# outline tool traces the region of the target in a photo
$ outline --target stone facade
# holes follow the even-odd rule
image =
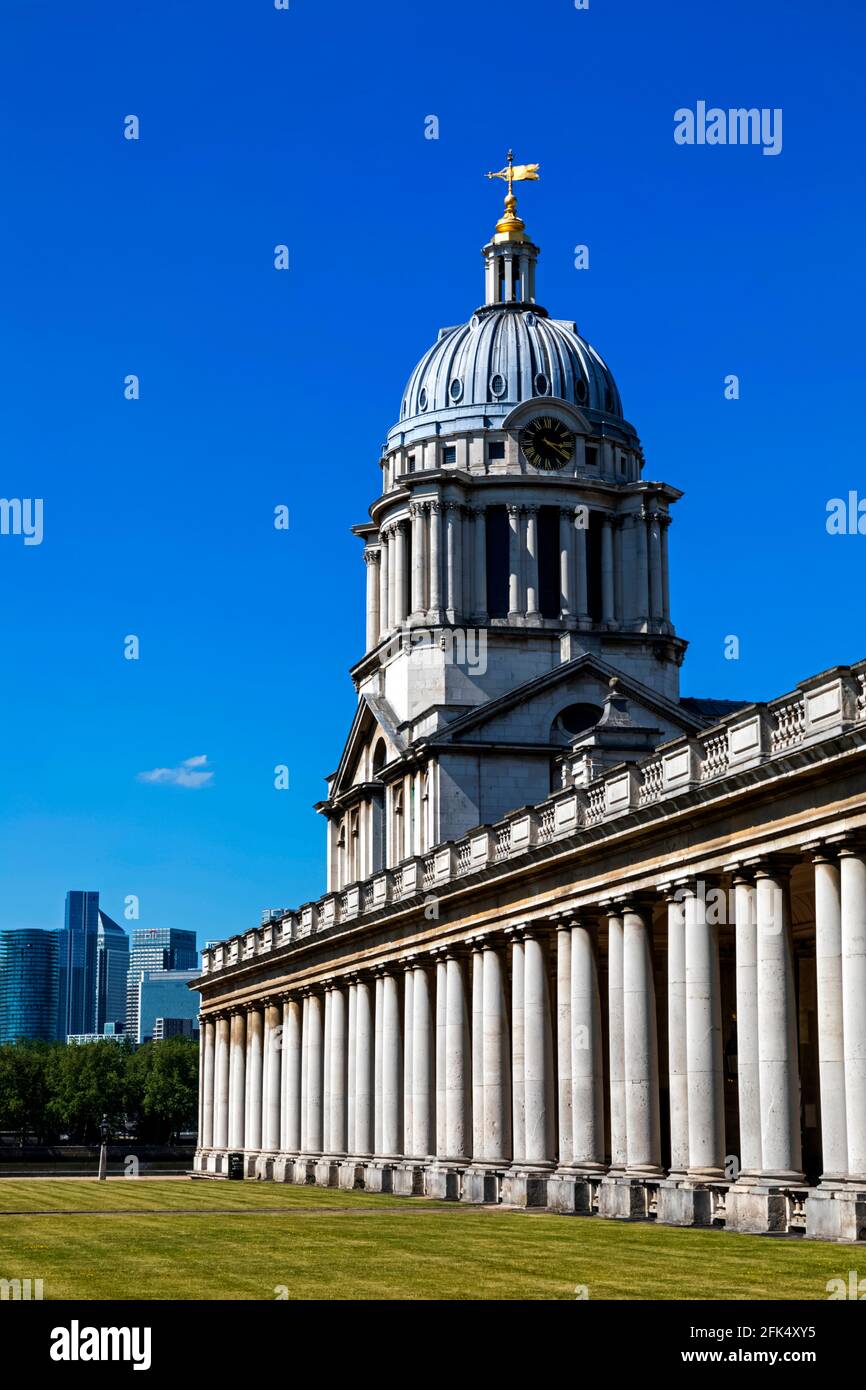
[[[534,300],[536,250],[511,207],[484,252],[487,301],[466,326],[445,330],[413,373],[382,460],[383,490],[362,527],[367,581],[367,652],[353,670],[359,708],[321,810],[328,822],[328,893],[294,910],[268,911],[261,926],[208,949],[203,956],[198,1171],[225,1174],[230,1152],[242,1152],[249,1177],[609,1216],[853,1240],[866,1238],[866,661],[821,673],[765,705],[680,700],[677,676],[685,647],[670,621],[666,532],[676,488],[643,480],[643,455],[606,365],[570,323],[550,319]],[[523,427],[542,416],[574,444],[567,462],[543,474],[529,465]]]

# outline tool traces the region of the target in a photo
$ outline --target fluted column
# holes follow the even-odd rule
[[[400,1008],[397,979],[389,972],[382,977],[382,1144],[381,1154],[394,1156],[400,1153],[402,1148],[402,1110],[401,1101],[402,1079],[402,1049]]]
[[[555,1113],[553,1078],[553,1049],[546,941],[542,932],[528,928],[524,935],[524,1032],[525,1158],[528,1167],[551,1166],[555,1147],[554,1129]]]
[[[524,610],[522,599],[522,571],[520,537],[520,525],[521,521],[520,508],[515,505],[509,505],[507,509],[509,525],[509,609],[508,617],[512,621],[523,617]]]
[[[589,612],[588,587],[586,512],[582,506],[574,509],[573,526],[573,535],[575,562],[575,587],[575,608],[579,628],[587,628],[592,624]]]
[[[844,846],[840,853],[842,987],[846,1110],[847,1114],[848,1176],[862,1185],[866,1179],[866,852],[861,844]]]
[[[689,1166],[689,1130],[686,996],[686,934],[684,902],[680,894],[672,892],[667,896],[668,973],[668,1056],[671,1158],[670,1177],[685,1177]]]
[[[413,966],[413,1037],[412,1060],[412,1115],[413,1127],[411,1153],[417,1157],[427,1157],[434,1151],[433,1110],[434,1092],[432,1036],[433,1032],[433,1017],[431,1005],[431,981],[428,969],[417,963]]]
[[[472,1135],[471,1154],[475,1162],[483,1160],[485,1147],[484,1130],[484,978],[483,939],[479,937],[472,940],[470,971],[472,996],[471,1013],[471,1043]]]
[[[483,1157],[488,1163],[505,1164],[511,1159],[511,1101],[510,1044],[508,1024],[506,986],[503,962],[499,947],[488,940],[483,949],[483,997],[482,1020],[483,1037],[481,1062],[483,1075]]]
[[[598,1172],[604,1169],[605,1147],[601,1010],[595,926],[580,917],[571,920],[571,1015],[572,1047],[571,1068],[572,1090],[572,1162],[574,1167],[587,1172]]]
[[[431,622],[438,624],[442,618],[442,585],[441,580],[442,548],[441,532],[442,518],[441,504],[435,500],[429,505],[429,564],[428,568],[429,594],[429,606],[428,617]]]
[[[323,1005],[324,1014],[323,1037],[322,1090],[322,1139],[321,1148],[323,1153],[330,1153],[330,1041],[332,1014],[332,988],[329,983],[325,989]]]
[[[539,595],[538,532],[538,509],[534,506],[528,506],[525,510],[525,536],[524,549],[526,584],[526,618],[535,622],[540,618]]]
[[[414,1044],[414,975],[411,962],[405,961],[402,979],[403,1007],[402,1108],[403,1131],[400,1152],[404,1155],[414,1155],[414,1130],[413,1124],[414,1078],[413,1056]]]
[[[445,504],[446,520],[446,612],[449,623],[457,621],[462,611],[462,569],[463,565],[462,546],[462,509],[459,503],[452,501]]]
[[[646,623],[649,613],[649,583],[647,533],[646,520],[642,511],[635,515],[634,530],[635,545],[634,550],[634,575],[635,591],[634,595],[635,617],[639,629]]]
[[[346,1147],[349,1154],[357,1153],[355,1138],[357,1033],[357,983],[353,978],[348,987],[347,1055],[346,1130]]]
[[[226,1149],[228,1145],[229,1124],[230,1040],[230,1017],[226,1014],[217,1015],[215,1031],[214,1125],[214,1148],[219,1149]]]
[[[512,1068],[512,1115],[513,1161],[515,1165],[524,1163],[526,1150],[525,1133],[525,1090],[524,969],[524,945],[522,937],[514,936],[512,947]]]
[[[264,1029],[262,1009],[254,1007],[248,1011],[247,1018],[248,1050],[247,1085],[249,1104],[247,1111],[247,1127],[245,1137],[245,1149],[250,1150],[260,1150],[262,1146],[263,1090],[263,1063],[264,1059],[263,1036]]]
[[[424,534],[424,517],[423,506],[419,503],[412,503],[410,507],[411,527],[411,601],[410,608],[413,616],[421,617],[425,610],[425,559]]]
[[[447,1154],[446,1060],[447,1056],[447,962],[444,955],[439,955],[436,965],[436,985],[435,1018],[436,1037],[435,1044],[436,1053],[435,1076],[436,1098],[436,1153],[439,1158],[445,1158]]]
[[[686,974],[686,1009],[689,1149],[689,1176],[694,1179],[718,1179],[724,1177],[725,1155],[724,1122],[723,1059],[720,980],[717,925],[709,920],[704,895],[696,893],[694,883],[684,889]]]
[[[614,1174],[624,1172],[627,1162],[626,1097],[623,985],[624,981],[623,924],[621,913],[617,911],[607,913],[608,937],[608,1008],[611,1170]]]
[[[572,997],[571,921],[563,921],[558,924],[556,934],[557,956],[557,1041],[558,1131],[559,1137],[558,1156],[560,1167],[572,1166],[574,1142],[572,1056]]]
[[[477,506],[473,511],[475,522],[474,551],[475,566],[474,575],[474,599],[473,610],[475,621],[483,626],[488,620],[487,601],[487,552],[486,529],[486,509],[482,506]]]
[[[797,1023],[793,947],[788,898],[788,868],[771,860],[756,869],[757,942],[757,978],[760,1094],[761,1100],[763,1177],[784,1181],[803,1181],[802,1171]]]
[[[282,1007],[274,1001],[267,1001],[264,1012],[263,1045],[263,1105],[262,1148],[268,1152],[277,1152],[281,1142],[281,1110],[282,1070],[285,1041],[282,1030]]]
[[[602,516],[601,537],[601,576],[602,598],[602,622],[612,627],[615,623],[614,568],[612,521],[611,516],[605,512]]]
[[[465,975],[463,962],[456,954],[447,956],[446,983],[445,1069],[446,1148],[448,1158],[453,1161],[464,1161],[468,1158],[469,1135],[469,1105],[470,1083],[469,1033]]]
[[[847,1174],[848,1162],[845,1080],[840,867],[835,854],[823,848],[813,855],[816,935],[816,977],[822,1149],[822,1183],[838,1181]]]
[[[361,1157],[373,1153],[374,1056],[373,1040],[374,1018],[373,991],[370,982],[365,976],[358,980],[356,992],[355,1037],[355,1103],[354,1152]]]
[[[755,886],[751,877],[738,868],[733,875],[735,926],[738,1096],[740,1141],[740,1178],[749,1178],[760,1172],[762,1167],[761,1112],[758,1025],[757,920]]]
[[[282,1066],[281,1073],[282,1090],[280,1147],[284,1152],[297,1153],[301,1151],[301,1102],[302,1018],[303,1014],[302,1001],[295,998],[286,998],[283,1004]]]
[[[395,552],[395,576],[394,581],[395,609],[393,617],[393,624],[397,626],[405,622],[407,615],[407,568],[406,521],[401,519],[395,523]]]
[[[307,1131],[304,1144],[305,1152],[316,1154],[323,1152],[324,1028],[324,1007],[322,995],[312,992],[307,999],[306,1036],[306,1057],[305,1078],[307,1093],[305,1109]]]
[[[366,567],[366,648],[369,652],[378,642],[380,626],[379,609],[380,596],[379,585],[379,553],[377,549],[365,548],[364,553],[364,559]]]
[[[216,1025],[214,1018],[208,1017],[203,1022],[200,1031],[203,1053],[202,1076],[202,1117],[199,1147],[206,1149],[214,1148],[214,1099],[215,1077]]]
[[[390,578],[389,535],[387,528],[383,528],[380,532],[379,571],[379,635],[380,639],[385,636],[390,629]]]
[[[572,512],[562,508],[559,513],[559,539],[560,609],[561,617],[565,620],[572,618],[574,613],[573,578],[575,564],[574,559],[574,524]]]
[[[623,1001],[627,1170],[631,1175],[654,1174],[660,1171],[660,1136],[659,1091],[655,989],[652,963],[651,921],[650,910],[631,902],[623,908]]]
[[[328,1100],[329,1108],[329,1119],[327,1152],[338,1155],[345,1154],[347,1145],[347,1103],[346,1090],[347,1042],[346,994],[342,987],[336,985],[330,992],[330,1018],[328,1054],[329,1068]]]
[[[373,1136],[374,1154],[383,1153],[383,1119],[382,1096],[383,1064],[383,1016],[384,982],[382,974],[377,974],[374,989],[374,1023],[373,1032],[374,1064],[374,1115]]]
[[[229,1122],[229,1148],[241,1150],[244,1146],[245,1094],[245,1073],[246,1025],[245,1016],[242,1010],[238,1009],[232,1012],[231,1021],[231,1042],[229,1088],[230,1101]]]

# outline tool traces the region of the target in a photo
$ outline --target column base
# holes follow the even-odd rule
[[[320,1157],[315,1164],[315,1184],[321,1187],[334,1188],[338,1186],[341,1160],[334,1156]]]
[[[866,1185],[856,1188],[810,1189],[805,1203],[806,1219],[806,1238],[847,1242],[866,1241]]]
[[[341,1190],[351,1191],[356,1190],[364,1190],[366,1183],[367,1160],[350,1158],[343,1161],[339,1166],[338,1185]]]
[[[458,1200],[461,1194],[462,1182],[462,1177],[465,1170],[462,1166],[452,1165],[444,1163],[435,1163],[426,1169],[425,1180],[425,1195],[431,1198],[441,1200]]]
[[[282,1183],[292,1183],[294,1179],[294,1167],[297,1155],[278,1154],[274,1156],[270,1176],[272,1181]]]
[[[645,1220],[650,1217],[652,1200],[659,1184],[647,1184],[643,1179],[619,1175],[604,1177],[600,1183],[598,1210],[600,1216],[610,1219],[629,1220]]]
[[[419,1161],[406,1160],[395,1165],[392,1177],[392,1189],[395,1195],[406,1196],[419,1196],[424,1194],[424,1165]]]
[[[396,1163],[375,1159],[367,1165],[365,1176],[365,1186],[367,1191],[378,1193],[385,1193],[389,1194],[393,1192],[393,1179]]]
[[[248,1159],[251,1160],[249,1170],[246,1175],[259,1180],[271,1180],[273,1175],[273,1164],[276,1154],[272,1151],[248,1154]]]
[[[795,1219],[797,1207],[805,1194],[806,1188],[757,1181],[753,1178],[741,1185],[738,1181],[728,1189],[725,1206],[725,1230],[756,1234],[785,1234],[802,1227]]]
[[[507,1170],[503,1176],[501,1199],[503,1204],[524,1208],[546,1207],[548,1203],[548,1187],[552,1172],[552,1167],[539,1167],[528,1165],[520,1165]]]
[[[227,1173],[228,1161],[227,1151],[212,1151],[207,1154],[207,1172],[218,1175]]]
[[[547,1204],[550,1210],[563,1214],[591,1215],[595,1209],[598,1190],[604,1175],[602,1169],[595,1175],[570,1168],[562,1168],[553,1173],[548,1182]]]
[[[197,1149],[194,1155],[192,1168],[193,1172],[200,1172],[202,1173],[207,1171],[207,1151],[201,1149]]]
[[[318,1160],[312,1157],[299,1155],[294,1160],[292,1181],[298,1185],[314,1185],[316,1181],[316,1168]]]
[[[713,1191],[709,1186],[682,1180],[668,1180],[659,1182],[657,1200],[657,1219],[660,1223],[686,1227],[708,1227],[712,1225],[716,1203]]]
[[[460,1197],[462,1201],[475,1204],[496,1204],[500,1202],[505,1171],[503,1167],[489,1167],[485,1165],[473,1165],[464,1172]]]

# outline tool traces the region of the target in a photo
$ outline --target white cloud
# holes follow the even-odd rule
[[[214,773],[211,769],[205,770],[208,756],[203,754],[186,759],[177,766],[170,768],[158,768],[137,773],[137,780],[154,784],[169,784],[193,789],[197,789],[207,785],[212,781]]]

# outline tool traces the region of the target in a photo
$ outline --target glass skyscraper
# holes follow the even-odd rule
[[[0,1043],[38,1039],[51,1040],[55,1038],[58,1012],[59,948],[62,932],[36,929],[7,929],[0,932]]]
[[[190,1024],[191,1035],[198,1032],[198,1015],[201,1004],[201,995],[188,988],[190,982],[198,976],[199,969],[197,965],[194,969],[142,971],[139,977],[138,992],[138,1034],[134,1041],[144,1043],[156,1037],[163,1038],[182,1031],[178,1026],[183,1020]]]
[[[126,1031],[135,1043],[139,1040],[139,988],[143,973],[154,971],[197,971],[199,963],[195,932],[191,930],[172,928],[137,928],[132,931],[132,947],[130,952],[126,1006]]]
[[[99,892],[74,890],[67,893],[64,930],[60,932],[57,1035],[63,1041],[71,1034],[102,1032],[106,1023],[122,1025],[125,1015],[125,992],[129,953],[129,939],[125,931],[99,908]]]
[[[124,1028],[126,1008],[126,995],[130,954],[130,942],[127,933],[115,922],[100,910],[98,914],[96,989],[94,1031],[102,1035],[107,1025],[111,1025],[117,1032]]]

